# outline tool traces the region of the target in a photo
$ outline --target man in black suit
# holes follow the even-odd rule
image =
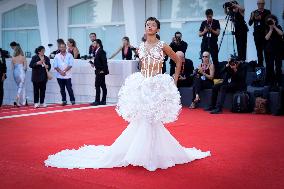
[[[183,52],[181,51],[177,51],[176,54],[181,60],[182,61],[182,65],[180,74],[179,79],[177,83],[177,86],[180,87],[190,87],[192,85],[193,81],[192,76],[194,68],[192,60],[188,59],[186,59]]]
[[[92,67],[95,67],[95,74],[96,76],[95,81],[96,93],[96,97],[95,102],[94,102],[90,104],[94,106],[101,105],[106,105],[107,90],[105,80],[105,76],[109,74],[109,70],[108,69],[106,53],[103,49],[102,41],[100,39],[96,39],[93,43],[96,49],[94,56],[95,56],[94,61],[95,62],[92,62],[90,61]],[[100,99],[100,88],[102,88],[103,93],[101,102]]]
[[[249,22],[250,27],[253,23],[254,27],[254,32],[253,32],[255,44],[257,52],[258,62],[258,66],[263,66],[263,54],[265,46],[265,32],[266,28],[265,19],[267,16],[271,14],[270,10],[264,9],[265,3],[265,1],[263,0],[258,0],[257,3],[258,9],[253,11],[251,14]]]
[[[0,107],[2,106],[4,93],[4,80],[7,78],[6,73],[7,69],[6,64],[6,58],[9,58],[9,54],[8,51],[1,50],[3,49],[1,47],[0,49]]]

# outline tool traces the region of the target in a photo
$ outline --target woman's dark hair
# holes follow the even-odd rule
[[[145,28],[146,26],[147,21],[153,21],[157,24],[157,28],[160,29],[160,22],[157,18],[153,17],[149,17],[145,22]]]
[[[14,41],[10,43],[10,45],[11,47],[18,46],[20,45],[16,42]]]
[[[100,39],[96,39],[95,42],[99,44],[100,48],[103,49],[102,41]]]
[[[127,40],[125,41],[129,42],[129,37],[125,36],[124,38],[123,36],[123,40]]]
[[[76,43],[74,39],[70,38],[69,37],[68,42],[72,44],[73,47],[76,47]]]
[[[44,46],[40,46],[35,49],[35,54],[37,54],[38,55],[40,51],[41,51],[46,48]]]
[[[205,12],[205,14],[206,16],[211,15],[213,15],[213,10],[211,9],[207,9]]]
[[[275,22],[276,27],[278,24],[278,18],[274,15],[272,14],[267,16],[266,15],[265,22],[267,24],[268,19],[273,19]]]

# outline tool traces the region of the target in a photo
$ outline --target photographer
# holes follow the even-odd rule
[[[266,27],[265,20],[266,17],[271,14],[270,10],[264,9],[265,1],[263,0],[258,0],[257,3],[258,9],[253,11],[251,14],[249,22],[250,27],[253,23],[254,27],[254,33],[253,31],[254,40],[257,52],[258,62],[258,66],[263,66],[263,55],[265,44],[265,31]]]
[[[282,70],[281,71],[282,66],[281,53],[284,53],[283,52],[280,47],[281,47],[281,43],[283,34],[283,31],[280,25],[278,25],[278,21],[277,17],[273,15],[269,15],[266,19],[266,23],[267,27],[265,38],[266,42],[265,47],[265,51],[266,71],[266,83],[271,86],[280,86],[281,82],[281,78]],[[276,69],[276,74],[274,71],[274,64]]]
[[[215,70],[214,64],[211,63],[210,58],[210,53],[205,51],[202,56],[202,62],[199,66],[197,70],[196,68],[194,75],[193,73],[193,98],[190,107],[192,109],[196,108],[197,104],[201,101],[200,96],[199,94],[202,89],[207,89],[212,88],[213,84],[213,81]]]
[[[171,43],[170,42],[170,46],[174,52],[181,51],[185,54],[187,49],[188,45],[185,41],[182,40],[182,33],[178,31],[175,34],[175,35]],[[175,72],[175,66],[176,66],[175,62],[171,59],[170,60],[170,75],[173,75]]]
[[[210,55],[211,53],[213,63],[215,66],[218,65],[218,46],[217,41],[218,43],[218,37],[220,33],[220,24],[218,20],[213,19],[213,10],[211,9],[207,9],[205,12],[206,17],[207,19],[201,23],[201,25],[199,31],[199,37],[204,37],[202,38],[201,49],[201,55],[206,51],[210,52]]]
[[[8,51],[2,50],[2,48],[0,48],[0,107],[2,106],[4,93],[4,80],[7,78],[6,73],[7,69],[6,64],[6,58],[9,58],[9,54]]]
[[[229,92],[233,93],[241,90],[245,90],[246,88],[246,71],[245,66],[239,58],[237,57],[232,56],[232,57],[228,62],[222,72],[225,75],[222,83],[217,84],[213,86],[212,94],[211,99],[211,105],[207,108],[204,110],[208,111],[212,111],[209,113],[213,114],[217,114],[222,112],[222,108],[225,100],[226,94]],[[218,94],[220,94],[220,98],[218,99]]]
[[[241,6],[239,5],[237,1],[231,1],[224,4],[225,13],[230,16],[232,22],[233,22],[235,29],[234,33],[236,41],[237,46],[238,56],[240,59],[241,60],[245,61],[246,60],[247,42],[247,36],[248,28],[246,23],[244,19],[244,15],[245,9]]]

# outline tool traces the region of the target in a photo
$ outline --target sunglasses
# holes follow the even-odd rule
[[[259,5],[264,5],[266,3],[256,3]]]
[[[204,58],[208,58],[208,56],[201,56]]]

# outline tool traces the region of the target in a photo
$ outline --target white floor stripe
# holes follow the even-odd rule
[[[21,112],[33,110],[39,110],[48,109],[60,107],[64,107],[62,105],[58,105],[54,106],[49,106],[42,108],[44,107],[34,108],[34,106],[30,106],[29,108],[24,108],[24,109],[20,107],[18,108],[16,109],[18,110],[6,111],[0,111],[1,114],[5,114],[12,113]],[[67,107],[73,106],[75,105],[68,105],[64,106]]]
[[[53,113],[68,112],[81,110],[92,109],[104,107],[116,106],[113,104],[109,104],[111,105],[97,106],[92,106],[76,108],[72,108],[59,110],[48,111],[42,112],[30,113],[26,114],[22,114],[7,116],[0,117],[0,120],[7,119],[23,117],[33,116],[40,115],[51,114]]]

